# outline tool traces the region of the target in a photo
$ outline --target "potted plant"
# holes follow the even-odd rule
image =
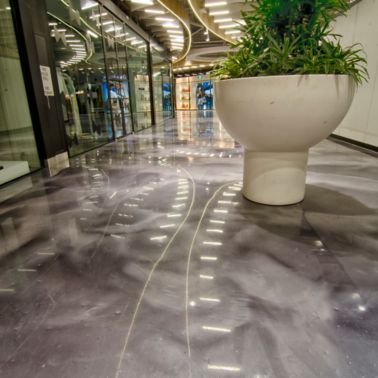
[[[241,28],[243,34],[232,53],[214,69],[213,76],[221,79],[215,83],[215,106],[221,122],[228,132],[245,147],[243,193],[246,198],[256,202],[272,205],[286,205],[300,202],[304,197],[308,149],[328,136],[339,124],[350,107],[356,86],[368,78],[365,59],[360,45],[341,47],[340,36],[333,32],[332,24],[336,17],[345,14],[349,7],[347,0],[255,0],[250,3],[250,10],[242,12],[243,24]]]

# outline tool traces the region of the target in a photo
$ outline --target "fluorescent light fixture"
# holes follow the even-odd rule
[[[74,43],[79,42],[77,43],[83,42],[81,40],[77,39],[66,39],[68,43],[72,43],[70,42]]]
[[[100,24],[103,26],[109,25],[113,23],[113,20],[107,20],[109,21],[105,21]]]
[[[176,24],[172,23],[167,22],[169,23],[165,23],[161,25],[165,28],[172,28],[177,29],[180,27]]]
[[[216,1],[214,2],[205,2],[205,7],[215,7],[227,5],[227,2],[225,1]]]
[[[164,14],[166,13],[162,10],[150,8],[146,9],[145,8],[145,13],[158,14]]]
[[[170,22],[174,22],[176,20],[170,17],[155,17],[155,20],[160,21]]]
[[[144,43],[143,41],[133,41],[132,40],[131,45],[138,45]]]
[[[215,18],[214,21],[215,23],[219,23],[230,22],[232,21],[232,18],[228,17],[229,18],[217,18],[219,19]]]
[[[130,37],[125,39],[127,40],[125,41],[132,41],[136,39],[136,37]]]
[[[76,37],[76,35],[72,34],[66,34],[66,36],[65,34],[66,38]]]
[[[62,28],[61,29],[57,29],[58,32],[66,32],[66,29]]]
[[[83,10],[85,10],[93,8],[99,5],[95,2],[91,1],[87,1],[87,3],[80,8]]]
[[[218,11],[210,11],[209,14],[210,16],[221,15],[225,15],[230,13],[230,11],[228,10],[220,10]]]
[[[149,0],[131,0],[132,3],[140,4],[149,5],[153,5],[153,1]]]
[[[230,31],[225,31],[225,34],[229,35],[234,34],[238,34],[242,32],[239,30],[228,30]]]
[[[59,25],[55,22],[49,22],[48,25],[50,26],[54,26]]]

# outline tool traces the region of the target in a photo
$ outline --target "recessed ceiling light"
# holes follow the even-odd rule
[[[131,0],[132,3],[141,4],[149,5],[153,5],[153,1],[149,0]]]
[[[180,27],[176,24],[172,23],[165,23],[161,25],[165,28],[173,28],[177,29]]]
[[[205,2],[205,7],[215,7],[227,5],[227,2],[225,1],[216,1],[214,2]]]
[[[209,14],[210,16],[221,15],[225,15],[230,13],[230,11],[228,10],[220,10],[218,11],[210,11]]]
[[[166,13],[162,10],[150,8],[143,10],[146,12],[144,13],[159,14],[164,14]]]
[[[232,18],[215,18],[214,21],[215,23],[219,23],[230,22],[232,21]]]
[[[228,29],[238,27],[238,25],[236,24],[223,24],[225,25],[220,25],[219,28],[222,29]]]
[[[155,17],[155,20],[160,21],[170,22],[174,22],[175,20],[175,19],[168,17]]]

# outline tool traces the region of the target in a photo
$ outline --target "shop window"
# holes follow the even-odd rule
[[[158,51],[152,49],[151,56],[152,54],[153,82],[153,86],[155,115],[155,119],[157,123],[161,122],[164,118],[168,118],[172,116],[171,90],[170,75],[170,70],[169,63],[160,55]]]
[[[150,94],[148,70],[147,45],[145,41],[130,29],[125,29],[128,34],[126,39],[127,47],[128,68],[130,89],[130,97],[132,110],[134,130],[138,131],[151,126],[151,111]]]
[[[23,77],[13,22],[10,3],[8,0],[0,0],[0,185],[40,168],[40,162],[37,149]]]
[[[50,33],[55,57],[67,142],[71,156],[78,154],[105,143],[113,139],[112,117],[108,83],[106,71],[102,36],[108,13],[92,1],[70,0],[71,7],[67,1],[55,0],[47,0]]]

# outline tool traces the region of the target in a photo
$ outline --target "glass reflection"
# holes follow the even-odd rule
[[[71,157],[75,155],[107,142],[113,138],[112,123],[102,40],[102,18],[107,17],[107,13],[96,4],[89,8],[81,7],[81,0],[71,0],[71,7],[65,2],[54,0],[47,0],[47,6],[51,39],[57,68],[57,73],[67,141]]]
[[[0,0],[0,185],[37,169],[40,168],[40,163],[36,145],[23,77],[20,61],[19,53],[14,29],[10,3],[8,0]]]

